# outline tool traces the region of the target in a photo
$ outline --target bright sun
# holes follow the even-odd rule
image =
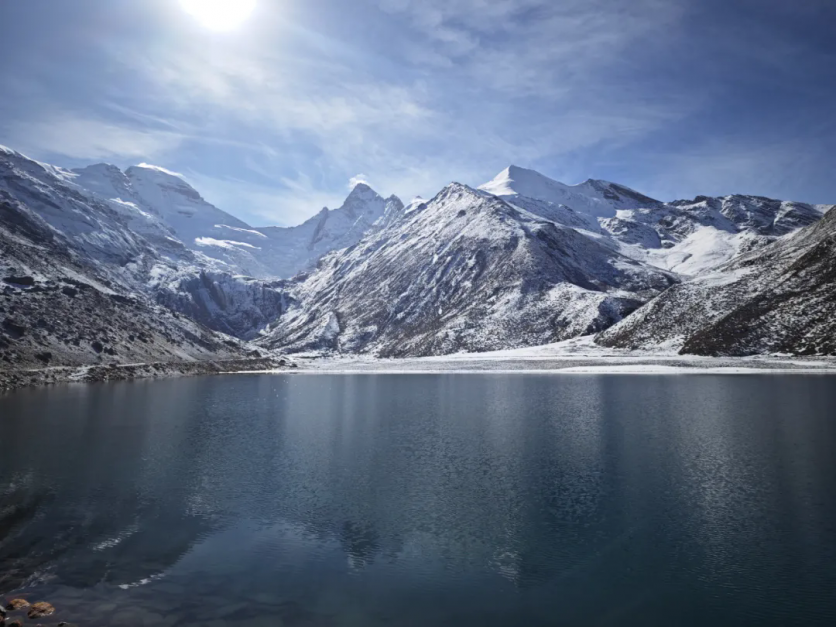
[[[249,17],[255,8],[257,0],[180,0],[182,7],[190,14],[197,18],[200,23],[207,28],[220,31],[235,29]]]

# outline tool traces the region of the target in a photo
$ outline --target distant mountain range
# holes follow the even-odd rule
[[[71,171],[34,161],[10,149],[0,148],[0,358],[10,367],[205,358],[209,355],[273,351],[413,356],[522,347],[591,334],[603,345],[713,355],[738,355],[771,352],[836,355],[836,212],[832,208],[745,195],[662,202],[618,184],[593,179],[572,187],[513,165],[479,188],[451,183],[429,201],[417,200],[406,206],[395,195],[384,199],[364,183],[356,186],[339,209],[325,209],[299,226],[255,228],[208,203],[181,176],[150,165],[121,169],[104,163]]]

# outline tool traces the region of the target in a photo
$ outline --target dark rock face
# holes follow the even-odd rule
[[[219,273],[201,272],[196,275],[186,275],[175,284],[158,289],[156,296],[157,302],[174,311],[181,313],[211,329],[244,339],[253,339],[271,322],[279,318],[294,301],[289,294],[284,281],[269,282]]]
[[[8,284],[14,286],[27,287],[31,287],[35,285],[35,279],[30,276],[15,277],[13,276],[4,278],[3,281]]]
[[[695,279],[672,288],[626,320],[601,334],[596,340],[600,345],[627,348],[651,348],[664,345],[679,346],[683,354],[738,356],[766,353],[786,353],[804,355],[836,355],[836,207],[819,222],[807,227],[793,236],[742,256],[710,276]]]

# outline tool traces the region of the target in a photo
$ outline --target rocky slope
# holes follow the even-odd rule
[[[0,189],[0,368],[28,368],[138,362],[173,362],[212,359],[237,359],[257,354],[253,348],[233,338],[215,333],[187,318],[156,304],[146,296],[134,293],[113,277],[116,273],[101,272],[104,265],[99,258],[87,256],[86,237],[79,243],[59,232],[32,209]]]
[[[633,261],[579,233],[520,210],[497,197],[452,183],[434,198],[362,240],[358,245],[323,258],[317,270],[290,288],[297,301],[261,340],[262,345],[298,351],[311,350],[370,353],[386,356],[429,355],[465,351],[477,351],[550,342],[606,328],[676,281],[675,276]]]
[[[684,354],[713,355],[750,355],[764,353],[784,353],[804,355],[836,355],[836,208],[832,208],[819,222],[765,247],[743,255],[713,272],[672,288],[625,320],[598,336],[596,342],[602,346],[649,349],[660,348],[677,349]]]
[[[286,281],[267,281],[200,270],[195,272],[176,272],[164,277],[155,278],[151,285],[157,302],[210,328],[246,340],[255,339],[268,324],[283,315],[294,301],[287,289]]]

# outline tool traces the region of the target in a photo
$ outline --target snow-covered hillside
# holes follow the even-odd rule
[[[263,345],[300,351],[313,350],[371,353],[388,356],[445,354],[460,351],[477,351],[545,343],[604,329],[676,281],[674,276],[633,261],[575,231],[522,212],[497,197],[459,184],[450,184],[432,200],[362,240],[356,247],[324,257],[316,271],[304,278],[291,290],[297,301],[262,340]]]
[[[743,255],[727,265],[674,287],[636,312],[629,318],[602,333],[596,340],[601,346],[651,350],[661,347],[678,350],[685,354],[714,355],[748,355],[774,352],[807,355],[836,355],[836,206],[819,222],[765,247]]]

